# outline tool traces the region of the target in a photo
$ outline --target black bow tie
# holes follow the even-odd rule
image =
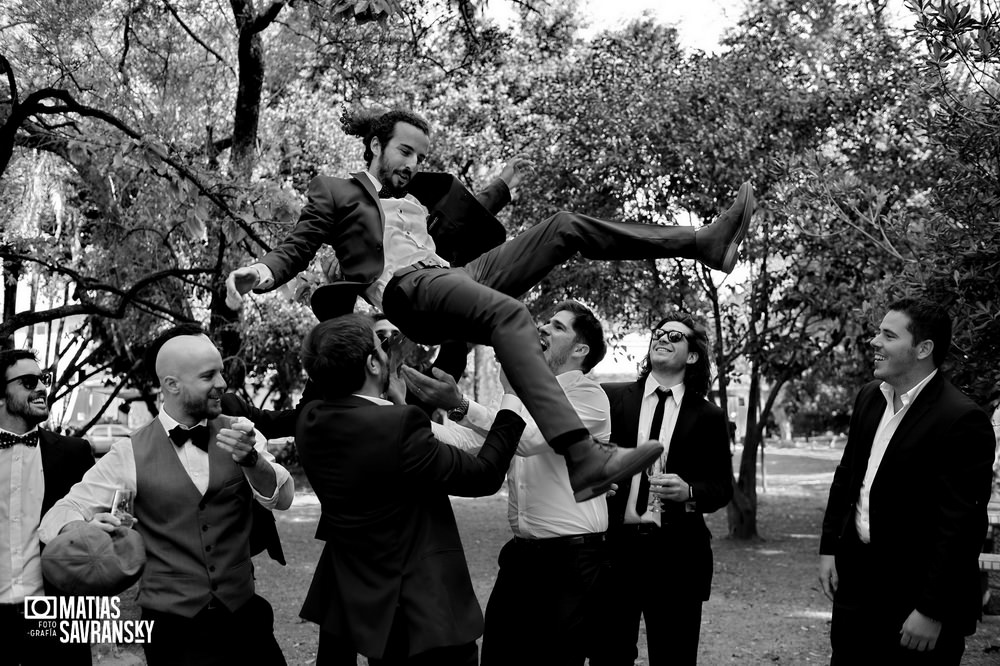
[[[208,445],[209,433],[207,426],[203,425],[197,425],[188,429],[178,425],[170,430],[169,437],[177,447],[182,447],[189,439],[197,448],[207,452]]]
[[[36,446],[38,443],[38,431],[35,430],[21,435],[16,435],[12,433],[4,432],[0,432],[0,449],[10,448],[18,444],[23,444],[27,446]]]
[[[380,199],[388,199],[401,198],[398,193],[390,191],[388,188],[384,187],[378,193]]]

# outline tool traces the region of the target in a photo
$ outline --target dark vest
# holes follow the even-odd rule
[[[135,458],[137,485],[135,501],[136,527],[145,540],[147,561],[141,581],[138,603],[141,607],[192,618],[207,605],[213,596],[231,611],[238,609],[252,597],[254,590],[249,542],[252,494],[241,467],[234,462],[229,454],[215,444],[216,433],[230,421],[222,416],[209,422],[209,483],[205,496],[201,496],[183,467],[159,419],[138,430],[131,437]]]

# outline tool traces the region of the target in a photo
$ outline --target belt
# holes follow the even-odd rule
[[[619,525],[614,528],[614,531],[625,534],[634,534],[643,536],[657,533],[662,528],[654,523],[646,522],[642,522],[638,523],[628,523]]]
[[[544,538],[526,538],[514,536],[514,543],[520,546],[532,548],[540,548],[572,546],[601,543],[606,540],[606,536],[604,532],[579,535]]]
[[[424,261],[419,261],[402,268],[393,274],[393,279],[400,278],[418,270],[433,268],[445,269],[449,267],[432,262]]]

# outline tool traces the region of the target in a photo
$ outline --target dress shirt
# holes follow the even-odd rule
[[[556,452],[548,445],[531,416],[522,407],[520,414],[526,425],[507,475],[508,495],[508,521],[514,535],[526,539],[537,539],[605,532],[609,526],[606,499],[602,496],[578,504],[574,498],[564,457]],[[598,383],[578,370],[558,374],[556,378],[584,425],[595,439],[608,442],[610,436],[610,408],[607,396]],[[496,412],[470,400],[469,410],[464,420],[478,430],[486,429],[495,420]]]
[[[671,391],[664,404],[664,413],[659,435],[656,439],[665,447],[660,459],[667,460],[670,445],[680,406],[684,396],[685,388],[683,382],[671,387],[663,387]],[[651,373],[646,380],[640,410],[638,425],[638,444],[644,442],[651,426],[653,416],[658,400],[656,391],[661,386]],[[628,525],[646,521],[660,526],[660,514],[646,511],[641,516],[637,514],[635,506],[637,501],[643,471],[633,475],[623,521]]]
[[[15,445],[0,451],[0,604],[20,604],[26,596],[43,594],[43,583],[40,559],[38,529],[44,492],[44,482],[40,446]]]
[[[71,490],[67,496],[57,502],[43,517],[39,533],[41,540],[47,544],[67,523],[77,520],[91,520],[96,513],[108,511],[116,489],[123,488],[136,491],[137,486],[134,453],[130,438],[123,438],[114,443],[109,452],[102,457]],[[276,489],[270,497],[262,496],[247,479],[254,498],[266,508],[284,510],[290,506],[294,497],[294,482],[286,469],[275,462],[274,456],[266,450],[266,441],[260,431],[254,430],[256,441],[255,447],[261,458],[270,464],[276,475]],[[174,449],[183,467],[200,493],[204,495],[209,483],[209,454],[199,449],[189,441],[177,448],[167,436],[166,440]],[[157,417],[167,433],[179,423],[162,408]],[[249,469],[243,468],[245,477]]]
[[[365,292],[366,300],[381,311],[384,289],[395,273],[401,269],[419,262],[447,267],[451,264],[436,253],[436,246],[427,229],[428,210],[410,193],[401,198],[383,198],[379,200],[385,219],[383,241],[384,265],[383,272]],[[266,265],[258,263],[253,265],[259,276],[258,288],[267,289],[273,284],[273,274]],[[369,171],[364,172],[377,191],[381,190],[381,184]]]
[[[888,446],[900,423],[908,411],[909,407],[924,387],[935,375],[936,369],[925,378],[908,391],[899,396],[902,406],[897,413],[894,407],[894,389],[887,382],[882,382],[880,389],[884,396],[887,404],[875,434],[864,479],[860,491],[855,516],[855,524],[860,540],[865,543],[871,543],[870,526],[870,493],[871,487]]]
[[[432,420],[431,425],[432,434],[441,442],[470,453],[477,453],[481,447],[485,438],[485,434],[459,424],[449,420],[442,424]],[[501,409],[507,409],[516,413],[520,413],[521,401],[514,396],[510,396],[508,400],[505,395],[505,399],[501,404]],[[386,406],[395,404],[388,400],[371,396],[359,394],[353,394],[357,397],[363,398],[377,405]]]

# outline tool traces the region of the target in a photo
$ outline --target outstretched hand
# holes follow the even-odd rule
[[[514,156],[503,168],[499,176],[507,185],[509,190],[513,190],[520,185],[523,180],[534,173],[535,169],[534,163],[524,157]]]
[[[225,282],[226,290],[226,306],[233,310],[238,310],[242,307],[243,295],[251,291],[258,284],[260,277],[256,269],[249,267],[243,267],[234,270],[230,273]]]

